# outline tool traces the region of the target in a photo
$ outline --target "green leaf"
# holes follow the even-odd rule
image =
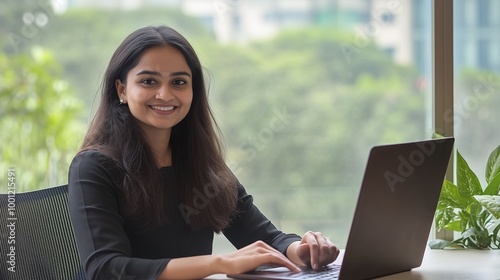
[[[444,138],[444,136],[436,132],[433,132],[432,135],[432,139],[439,139]]]
[[[436,211],[435,223],[438,230],[444,229],[444,228],[453,230],[460,231],[460,221],[453,221],[459,218],[454,209],[465,209],[468,204],[468,200],[462,199],[458,193],[458,187],[451,182],[447,180],[444,181]]]
[[[451,245],[453,243],[451,242],[446,240],[436,239],[437,240],[432,240],[428,242],[428,246],[432,249],[443,249]]]
[[[497,235],[498,234],[494,232],[497,231],[498,231],[500,226],[500,219],[495,219],[487,224],[487,228],[488,232],[497,238],[500,238],[500,236],[496,237]],[[490,212],[485,211],[488,213]]]
[[[486,182],[490,183],[490,181],[494,179],[499,173],[500,175],[500,144],[498,147],[493,150],[488,159],[488,161],[486,167],[486,175],[485,173]]]
[[[482,209],[483,209],[481,204],[476,201],[474,201],[474,202],[470,204],[469,209],[470,216],[472,221],[476,222],[476,221],[480,216]]]
[[[463,209],[467,207],[468,205],[468,200],[461,197],[458,192],[458,186],[457,186],[450,181],[446,180],[443,183],[443,184],[438,207],[444,207],[459,208]]]
[[[476,245],[479,249],[485,249],[489,247],[491,243],[492,239],[489,234],[488,230],[484,228],[471,228],[470,232],[474,233],[469,236],[469,240],[473,240]]]
[[[483,195],[495,195],[499,194],[500,190],[500,173],[499,173],[495,175],[493,179],[490,180],[488,185],[484,191],[483,190]]]
[[[479,249],[483,250],[484,249],[488,249],[491,243],[491,238],[487,236],[488,237],[481,236],[477,236],[479,237],[468,239],[470,240],[474,240],[475,246],[476,246],[475,249]]]
[[[458,193],[462,200],[466,200],[468,204],[474,201],[472,197],[474,195],[480,195],[483,191],[481,187],[480,183],[475,173],[471,170],[469,166],[465,160],[457,150],[457,181]],[[469,205],[463,205],[466,207]]]
[[[460,224],[459,229],[460,227],[459,231],[463,232],[464,231],[470,227],[471,223],[471,219],[470,214],[466,211],[461,211],[458,213],[459,219],[456,221]]]
[[[497,219],[500,219],[500,196],[484,195],[475,195],[474,198]]]
[[[443,227],[445,229],[456,231],[462,231],[462,230],[464,226],[462,224],[464,220],[455,220],[450,222]]]
[[[492,234],[492,236],[493,242],[498,250],[499,248],[500,250],[500,236],[498,235],[500,230],[500,224],[499,224],[493,229]]]
[[[436,227],[438,231],[442,229],[452,221],[456,216],[452,208],[444,208],[442,209],[438,209],[436,212],[436,217],[435,219]]]

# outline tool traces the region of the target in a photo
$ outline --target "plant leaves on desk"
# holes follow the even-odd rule
[[[495,195],[499,193],[500,189],[500,173],[498,173],[489,183],[485,190],[483,191],[483,195]]]
[[[466,207],[475,202],[473,195],[478,195],[483,193],[479,180],[475,174],[471,169],[468,164],[459,152],[457,150],[457,185],[458,193],[462,202],[461,206]]]
[[[436,227],[438,231],[443,229],[456,231],[461,233],[461,237],[452,241],[446,240],[436,240],[430,241],[428,245],[433,249],[440,249],[457,247],[462,248],[473,248],[477,249],[500,248],[500,237],[498,236],[500,229],[500,144],[489,156],[486,166],[485,178],[488,185],[483,189],[476,174],[472,171],[468,164],[461,154],[457,151],[456,161],[457,167],[457,184],[447,180],[444,181],[435,216]]]
[[[445,240],[439,239],[435,239],[437,240],[432,240],[428,242],[428,246],[432,249],[441,249],[449,247],[452,243],[453,242]]]
[[[497,175],[500,174],[500,146],[498,146],[489,156],[486,168],[486,174],[485,178],[487,183],[490,184],[493,179],[499,176]],[[496,194],[497,192],[498,194],[498,188],[497,190]]]
[[[482,204],[481,205],[489,211],[496,219],[500,219],[500,196],[484,195],[477,195],[473,197]]]

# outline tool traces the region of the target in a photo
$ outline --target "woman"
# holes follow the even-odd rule
[[[74,158],[69,171],[69,209],[82,262],[88,279],[195,279],[218,273],[238,273],[250,270],[264,264],[280,265],[297,272],[300,265],[308,265],[317,269],[335,260],[339,252],[329,239],[318,233],[308,232],[302,237],[292,234],[285,234],[275,228],[253,204],[252,198],[238,182],[224,162],[216,132],[216,126],[209,108],[201,65],[192,47],[184,37],[169,27],[143,27],[129,35],[113,54],[103,80],[101,102],[84,140],[81,151]],[[223,234],[239,249],[231,254],[211,255],[214,232]]]

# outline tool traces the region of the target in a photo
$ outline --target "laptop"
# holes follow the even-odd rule
[[[454,137],[373,147],[370,152],[343,258],[341,265],[331,264],[320,271],[309,270],[293,273],[284,267],[260,269],[241,274],[226,275],[230,278],[241,279],[318,279],[371,279],[410,270],[421,265],[426,246],[445,175],[450,159],[454,142]]]

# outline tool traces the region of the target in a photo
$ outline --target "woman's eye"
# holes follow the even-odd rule
[[[152,79],[144,79],[140,82],[143,84],[148,85],[152,85],[156,84],[156,81]]]
[[[180,79],[178,80],[174,80],[173,83],[174,85],[181,86],[186,84],[187,82],[184,80],[180,80]]]

